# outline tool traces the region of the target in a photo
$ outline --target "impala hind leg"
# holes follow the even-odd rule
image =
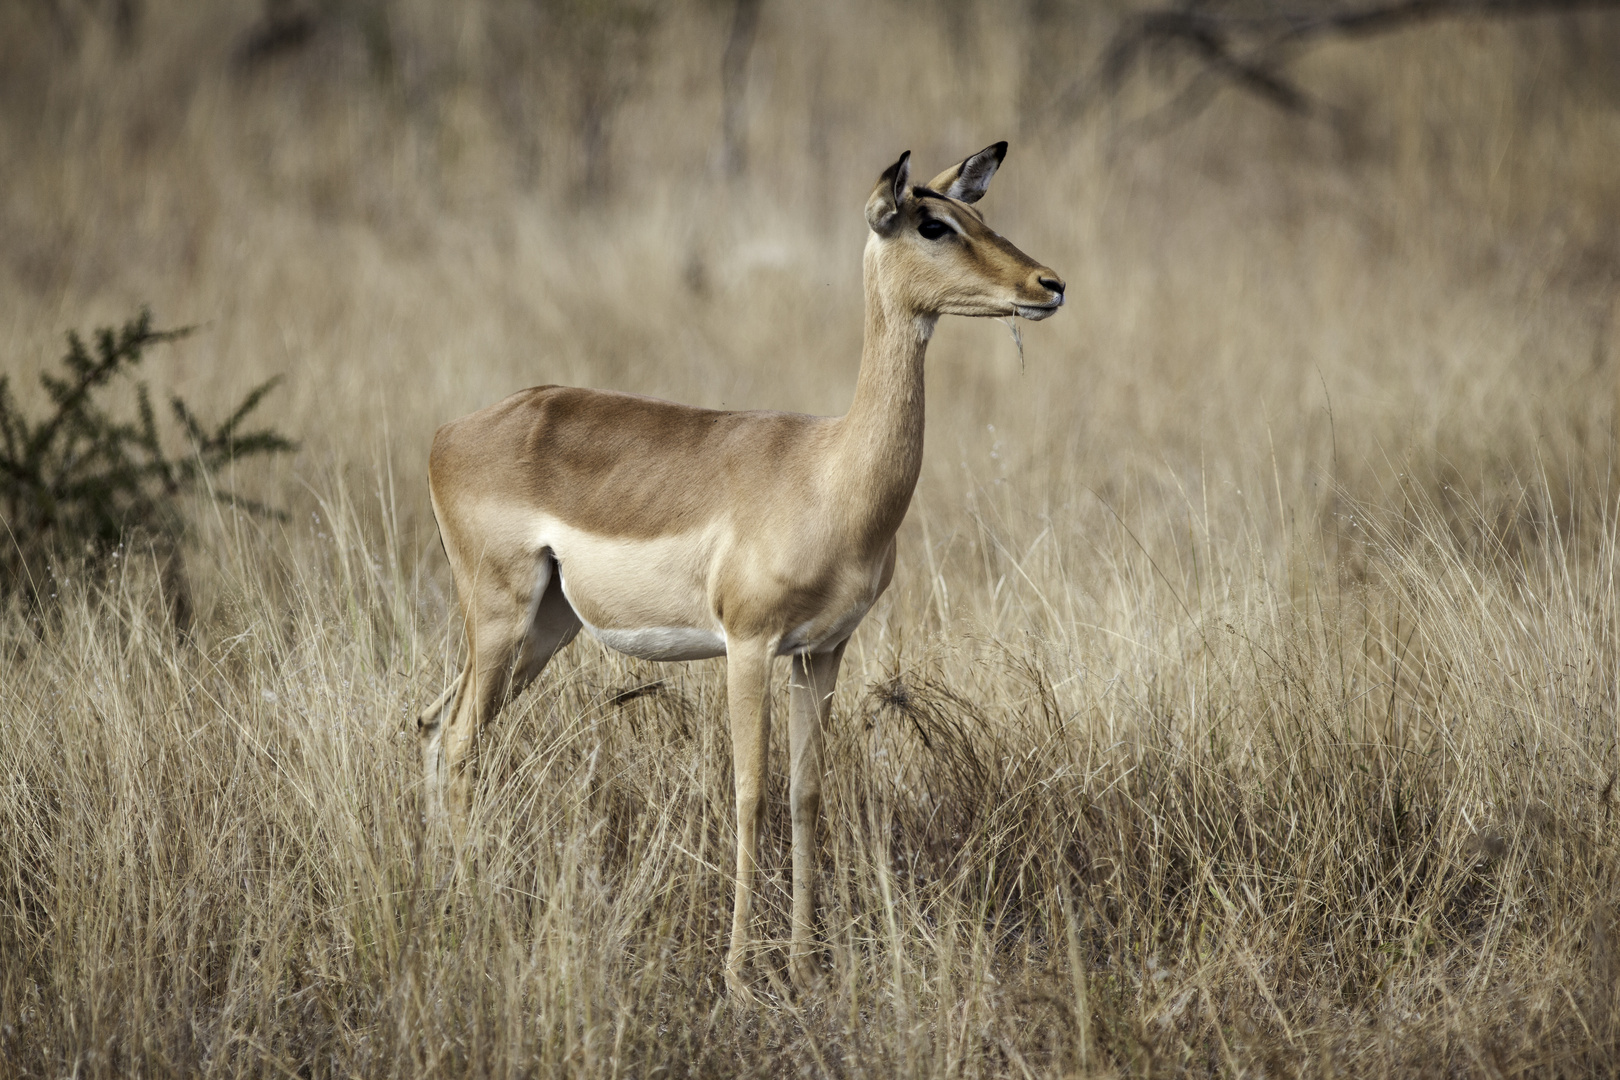
[[[526,589],[516,589],[491,572],[467,588],[463,604],[469,651],[462,672],[437,702],[421,715],[419,726],[431,815],[448,821],[458,843],[465,831],[471,778],[470,757],[477,735],[502,707],[538,676],[550,659],[576,635],[581,624],[563,594],[554,559],[547,552],[541,556]]]
[[[792,824],[793,883],[792,896],[792,933],[789,957],[791,977],[800,988],[809,988],[817,978],[813,954],[813,925],[818,869],[817,828],[821,799],[823,730],[830,714],[831,702],[846,641],[829,653],[793,656],[790,680],[789,736],[791,768],[790,800]]]
[[[731,642],[727,649],[727,701],[731,722],[737,814],[738,845],[733,924],[724,977],[733,990],[748,994],[741,977],[750,938],[750,923],[758,838],[764,812],[763,800],[769,732],[769,676],[775,652],[775,642]]]
[[[466,675],[464,669],[452,681],[442,694],[419,715],[417,722],[419,744],[422,755],[424,788],[427,801],[427,816],[433,822],[444,818],[443,793],[443,762],[442,741],[444,729],[454,712]]]

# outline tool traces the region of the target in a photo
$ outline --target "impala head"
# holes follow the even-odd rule
[[[918,315],[951,314],[984,317],[1020,316],[1034,321],[1051,316],[1064,302],[1065,283],[1053,270],[1038,263],[990,228],[974,205],[983,195],[1006,154],[1007,143],[999,142],[945,170],[925,185],[912,186],[908,151],[882,175],[865,208],[872,234],[866,249],[867,273],[881,293]]]

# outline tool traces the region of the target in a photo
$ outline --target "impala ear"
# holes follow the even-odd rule
[[[935,177],[927,186],[952,198],[969,203],[977,202],[984,195],[991,180],[1004,160],[1008,146],[1005,141],[1001,141],[969,157]]]
[[[866,205],[866,218],[871,229],[880,235],[886,235],[893,229],[898,220],[899,209],[908,189],[910,172],[909,165],[910,151],[905,151],[895,164],[889,167],[882,175]]]

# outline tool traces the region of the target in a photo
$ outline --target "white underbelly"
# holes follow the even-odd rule
[[[684,661],[710,658],[725,655],[726,644],[723,632],[693,627],[655,627],[632,629],[603,629],[581,621],[590,635],[607,647],[638,658],[657,661]]]
[[[660,627],[603,629],[581,620],[584,629],[603,645],[625,654],[653,661],[683,661],[705,659],[727,655],[725,632],[699,627]],[[865,612],[865,606],[839,619],[824,633],[812,633],[808,624],[785,636],[778,645],[777,654],[783,656],[801,653],[815,653],[827,651],[849,637]]]

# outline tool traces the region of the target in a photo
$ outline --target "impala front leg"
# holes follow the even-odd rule
[[[726,981],[737,992],[748,993],[740,976],[750,936],[750,922],[758,838],[763,816],[763,801],[769,733],[769,675],[776,644],[770,641],[728,642],[728,706],[731,720],[737,812],[738,847],[733,927],[725,967]]]
[[[823,728],[829,716],[832,696],[846,642],[838,645],[831,653],[793,656],[790,686],[789,736],[791,755],[791,804],[793,847],[792,937],[789,956],[792,979],[802,989],[808,989],[815,981],[815,967],[812,956],[813,925],[818,869],[816,834],[821,798]]]

